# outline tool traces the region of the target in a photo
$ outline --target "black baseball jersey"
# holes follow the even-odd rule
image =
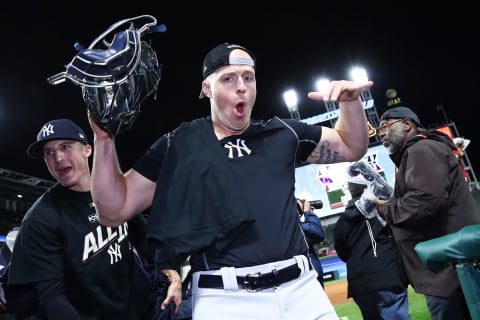
[[[194,271],[219,268],[225,266],[245,267],[288,259],[299,254],[307,255],[308,248],[299,224],[295,195],[295,168],[298,162],[304,161],[317,145],[321,135],[321,127],[307,124],[291,119],[280,119],[276,117],[266,122],[253,120],[251,125],[244,133],[224,138],[219,143],[236,179],[235,183],[240,186],[249,207],[253,209],[255,221],[230,243],[227,250],[221,253],[214,250],[208,250],[206,263],[201,255],[191,252],[190,263]],[[160,138],[135,165],[136,170],[151,180],[155,181],[171,141],[175,139],[174,134],[167,134]],[[202,215],[201,208],[198,208],[198,215]],[[150,212],[150,216],[162,213]],[[209,179],[207,174],[204,179]]]
[[[132,248],[127,237],[128,231],[127,223],[114,227],[100,226],[90,192],[76,192],[64,187],[57,183],[43,194],[33,205],[23,219],[13,250],[9,275],[8,285],[31,284],[46,280],[63,279],[67,298],[81,315],[90,319],[132,319],[131,313],[133,308],[130,292],[130,276],[133,264]]]

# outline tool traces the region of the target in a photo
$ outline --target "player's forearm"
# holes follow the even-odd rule
[[[116,153],[115,142],[114,138],[101,138],[95,137],[91,184],[91,192],[101,224],[115,226],[126,220],[122,216],[122,210],[126,197],[126,188],[125,179],[119,165],[118,158]]]
[[[366,115],[360,98],[350,101],[344,101],[339,103],[340,109],[340,114],[335,126],[335,128],[348,149],[348,153],[344,153],[348,157],[347,161],[357,161],[367,152],[369,140],[368,137],[368,128]]]

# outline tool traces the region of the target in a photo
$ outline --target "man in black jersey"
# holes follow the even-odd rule
[[[27,154],[33,158],[43,159],[52,177],[58,182],[43,194],[30,208],[23,219],[14,245],[9,272],[7,296],[7,304],[9,312],[20,318],[34,312],[49,319],[77,319],[120,320],[142,319],[136,314],[131,294],[130,280],[133,264],[132,246],[127,237],[129,230],[126,222],[120,224],[116,227],[107,227],[100,224],[90,192],[90,172],[88,160],[92,153],[92,149],[83,130],[69,119],[59,119],[46,122],[37,134],[37,140],[28,147]]]
[[[308,247],[300,226],[294,190],[296,164],[303,162],[318,163],[330,163],[359,160],[367,151],[368,143],[367,121],[360,97],[361,91],[372,86],[373,82],[332,81],[324,91],[308,93],[310,99],[339,102],[340,114],[334,128],[306,124],[297,120],[273,118],[267,121],[252,120],[251,115],[256,98],[255,57],[249,50],[239,45],[222,43],[210,51],[204,59],[201,97],[209,98],[211,111],[209,116],[181,124],[178,128],[160,137],[131,170],[123,173],[120,168],[115,148],[115,138],[99,127],[93,118],[89,117],[95,138],[92,178],[92,195],[97,205],[100,220],[106,225],[117,226],[151,206],[147,234],[148,247],[158,269],[169,275],[171,283],[163,307],[174,300],[178,307],[181,302],[181,280],[176,270],[189,255],[192,271],[193,319],[338,319],[333,307],[317,279],[308,259]]]

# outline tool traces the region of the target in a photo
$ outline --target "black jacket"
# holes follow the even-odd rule
[[[405,277],[402,278],[403,270],[400,257],[392,234],[391,229],[388,225],[383,226],[376,217],[369,219],[365,218],[356,207],[355,204],[359,197],[350,200],[347,205],[344,213],[340,216],[335,225],[333,234],[334,242],[334,246],[338,256],[347,264],[348,297],[352,297],[393,287],[406,287],[408,283]]]

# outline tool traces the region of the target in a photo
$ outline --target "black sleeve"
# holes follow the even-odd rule
[[[318,125],[310,125],[297,120],[291,119],[281,119],[295,131],[299,139],[298,149],[297,151],[296,160],[297,164],[304,164],[309,156],[315,148],[320,140],[322,135],[322,126]]]
[[[54,279],[56,280],[43,281],[36,284],[35,287],[40,304],[45,307],[47,315],[49,320],[63,320],[65,319],[80,320],[81,318],[78,312],[68,300],[65,295],[63,281],[59,279]]]
[[[134,165],[132,168],[148,179],[152,181],[156,182],[160,168],[168,148],[169,142],[171,138],[171,134],[167,134],[160,137],[145,153]]]
[[[137,250],[141,254],[146,256],[147,252],[145,245],[146,245],[145,241],[146,231],[146,214],[148,214],[148,209],[144,212],[139,214],[130,220],[128,222],[128,238],[131,243]]]
[[[342,261],[347,262],[350,256],[349,249],[347,243],[348,242],[347,237],[351,230],[352,229],[348,227],[349,223],[345,220],[344,216],[341,216],[334,225],[333,236],[334,247],[338,256]]]

